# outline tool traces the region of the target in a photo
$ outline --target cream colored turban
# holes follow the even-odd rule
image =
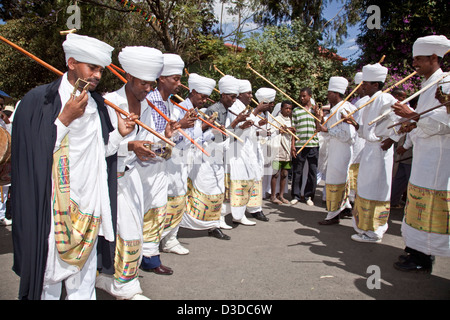
[[[218,84],[219,88],[219,91],[223,94],[239,94],[239,81],[235,77],[228,75],[226,75],[220,79]]]
[[[381,66],[379,63],[371,65],[371,64],[363,66],[363,81],[372,82],[385,82],[386,77],[388,72],[388,68]]]
[[[164,66],[162,71],[161,76],[182,75],[185,64],[181,57],[179,56],[180,55],[167,53],[163,55],[164,59]]]
[[[88,63],[100,66],[104,68],[105,67],[111,64],[111,58],[112,52],[114,48],[104,42],[94,38],[82,35],[75,34],[70,32],[66,37],[66,40],[62,43],[65,54],[66,62],[71,57],[80,62],[84,63]]]
[[[275,100],[276,92],[274,89],[268,88],[261,88],[256,91],[255,96],[259,103],[267,103],[272,102]]]
[[[329,81],[328,91],[337,92],[344,95],[348,85],[348,80],[342,77],[336,76],[332,77],[331,77]]]
[[[199,93],[204,94],[209,96],[212,92],[216,85],[216,80],[201,76],[195,73],[191,73],[189,76],[188,83],[190,91],[194,90]]]
[[[123,48],[118,57],[120,63],[124,70],[132,76],[145,81],[155,81],[159,76],[162,70],[164,62],[162,52],[154,48],[139,46],[131,46]]]

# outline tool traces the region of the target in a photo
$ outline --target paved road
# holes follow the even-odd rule
[[[234,225],[234,229],[223,231],[232,238],[228,242],[209,237],[206,231],[179,230],[179,239],[191,252],[185,256],[165,253],[161,255],[164,264],[174,269],[173,276],[164,276],[141,272],[140,279],[144,294],[154,300],[336,300],[342,299],[375,300],[405,299],[409,300],[450,299],[450,258],[437,257],[432,274],[408,274],[395,270],[391,265],[403,251],[404,244],[400,232],[402,210],[393,210],[390,217],[389,228],[382,242],[378,244],[356,243],[349,238],[354,232],[349,219],[341,220],[341,225],[323,226],[317,224],[326,215],[323,203],[318,199],[314,208],[302,203],[294,205],[276,205],[264,200],[264,210],[270,222],[257,222],[256,226]],[[11,271],[12,259],[11,228],[0,227],[0,300],[16,300],[19,278]],[[97,293],[98,300],[110,300],[114,298],[99,289]],[[378,270],[381,277],[379,289],[372,287],[378,283],[372,279],[377,273],[370,269]],[[320,200],[323,186],[319,186],[317,196]],[[226,220],[232,225],[230,214]]]

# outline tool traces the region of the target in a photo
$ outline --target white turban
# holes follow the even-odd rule
[[[119,61],[124,70],[132,76],[145,81],[155,81],[159,76],[162,70],[164,61],[162,52],[154,48],[139,46],[130,46],[122,49],[118,56]]]
[[[216,85],[216,80],[201,76],[195,73],[191,73],[188,79],[188,83],[190,91],[194,90],[200,94],[211,95],[212,92]]]
[[[219,91],[223,94],[239,94],[239,80],[234,77],[229,75],[225,75],[220,79],[218,84],[219,88]]]
[[[66,65],[70,56],[79,62],[92,64],[100,66],[104,68],[105,67],[111,64],[111,58],[112,52],[114,48],[107,44],[97,39],[86,36],[75,34],[70,32],[66,37],[66,39],[62,45],[65,53]]]
[[[363,73],[361,72],[357,72],[354,78],[355,85],[356,84],[358,84],[362,82],[362,77]]]
[[[252,87],[250,82],[249,80],[239,79],[239,93],[251,92],[252,91]]]
[[[164,66],[162,71],[161,76],[182,75],[183,73],[184,65],[185,67],[184,62],[180,56],[176,54],[165,53],[163,56],[164,58]]]
[[[386,77],[388,72],[387,68],[382,66],[378,63],[372,65],[370,64],[364,66],[362,72],[363,70],[363,81],[372,82],[385,82]]]
[[[414,42],[413,47],[413,57],[420,56],[430,56],[435,54],[439,57],[443,57],[450,48],[450,41],[445,36],[441,35],[433,35],[429,36],[421,37]]]
[[[336,76],[332,77],[331,77],[329,81],[328,91],[335,92],[337,92],[344,95],[348,85],[348,80],[342,77]]]
[[[274,89],[268,88],[261,88],[256,91],[255,96],[259,103],[269,103],[274,101],[275,100],[276,92]]]

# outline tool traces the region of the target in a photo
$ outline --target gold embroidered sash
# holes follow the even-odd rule
[[[116,280],[122,283],[128,282],[134,279],[138,276],[138,271],[141,253],[142,244],[140,240],[134,240],[124,241],[118,234],[116,244],[116,250],[114,264],[115,272],[114,276]]]
[[[162,232],[166,216],[166,212],[167,206],[166,205],[157,208],[153,208],[147,211],[144,215],[144,221],[143,234],[144,242],[152,242],[156,243],[160,242]]]
[[[360,197],[361,196],[356,195],[355,203],[353,213],[356,223],[358,228],[365,231],[375,231],[378,227],[382,226],[388,222],[388,220],[390,209],[390,201],[378,201],[365,199]]]
[[[450,235],[450,191],[444,190],[434,190],[421,187],[409,183],[407,192],[408,192],[407,202],[405,208],[405,223],[418,230],[433,233]]]
[[[181,196],[172,197],[168,197],[167,210],[164,229],[174,228],[181,222],[183,214],[186,208],[186,195],[179,195]]]
[[[331,185],[333,184],[326,184],[326,203],[327,211],[332,212],[338,210],[344,205],[349,193],[349,183],[344,183],[346,184]]]
[[[348,177],[350,190],[357,190],[357,181],[359,169],[360,164],[358,163],[353,163],[355,164],[351,164],[349,168]]]
[[[220,219],[222,204],[224,200],[224,195],[223,193],[215,195],[208,195],[201,192],[193,186],[191,179],[188,178],[188,188],[186,209],[186,213],[198,220],[205,221],[217,221]]]
[[[53,204],[54,232],[57,249],[62,260],[81,269],[89,256],[95,244],[101,221],[100,217],[94,217],[92,213],[84,213],[79,210],[79,206],[70,197],[70,183],[69,154],[68,135],[66,135],[61,143],[60,149],[53,155],[52,175],[54,183],[53,188],[53,196],[52,200]]]

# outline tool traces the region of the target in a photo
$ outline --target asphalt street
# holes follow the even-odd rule
[[[450,300],[450,258],[437,257],[431,274],[404,273],[393,268],[393,264],[403,252],[404,244],[400,231],[403,209],[392,210],[389,220],[389,228],[382,242],[376,244],[354,242],[350,237],[354,232],[350,219],[341,219],[340,225],[322,226],[317,223],[326,216],[325,205],[321,200],[323,185],[319,185],[314,206],[310,207],[304,203],[277,205],[265,200],[262,208],[270,220],[266,222],[257,221],[255,226],[234,225],[229,214],[226,219],[233,229],[223,231],[232,238],[227,241],[209,237],[207,231],[179,230],[179,240],[191,252],[184,256],[168,253],[161,253],[161,262],[174,270],[173,275],[167,276],[140,271],[140,281],[145,295],[154,300],[363,300]],[[0,227],[0,300],[17,300],[19,277],[11,270],[13,257],[11,227]],[[97,300],[110,300],[115,299],[102,290],[97,290]]]

